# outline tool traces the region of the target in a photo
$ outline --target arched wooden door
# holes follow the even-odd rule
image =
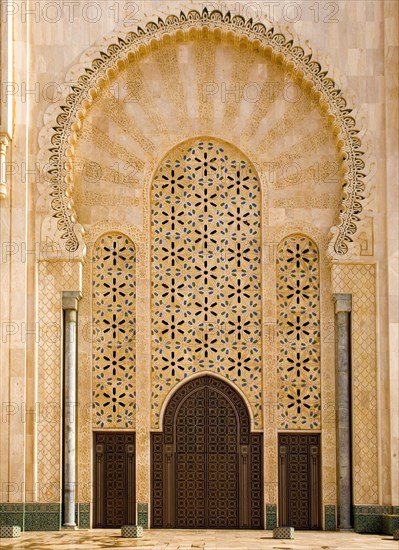
[[[204,376],[188,382],[172,397],[165,414],[163,433],[152,433],[152,480],[153,488],[152,527],[187,528],[262,528],[262,466],[262,434],[251,434],[249,416],[244,402],[231,386],[210,376]]]

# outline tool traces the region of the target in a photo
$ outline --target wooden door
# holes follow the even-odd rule
[[[189,382],[172,398],[165,416],[164,433],[152,435],[153,527],[192,528],[260,528],[262,521],[262,464],[261,457],[263,437],[259,434],[250,434],[248,413],[240,398],[230,386],[209,376],[205,376]]]
[[[279,434],[279,526],[292,526],[299,530],[320,529],[320,434]]]
[[[185,400],[178,413],[176,420],[176,445],[175,464],[176,486],[176,528],[238,528],[239,503],[238,434],[238,422],[233,408],[222,395],[208,387],[203,387]]]
[[[94,433],[95,460],[94,467],[94,516],[93,527],[112,528],[118,528],[126,524],[135,524],[135,435],[131,433],[121,433],[110,432],[106,433]]]

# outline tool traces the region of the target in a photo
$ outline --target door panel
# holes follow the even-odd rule
[[[239,479],[243,473],[239,471],[238,456],[239,449],[238,440],[238,423],[234,409],[223,395],[211,388],[207,388],[207,408],[209,412],[207,418],[207,469],[208,491],[207,497],[208,511],[208,528],[237,528],[239,524]]]
[[[284,526],[290,526],[299,529],[320,529],[320,477],[319,456],[320,438],[319,434],[279,434],[279,525]]]
[[[237,420],[232,407],[222,395],[206,386],[187,397],[179,409],[176,419],[176,455],[175,459],[176,491],[176,528],[199,528],[238,527],[238,479],[239,475],[237,459],[238,445]]]
[[[93,527],[118,528],[125,524],[135,524],[135,436],[131,433],[119,433],[109,432],[107,433],[94,433],[94,440],[95,455],[94,476],[95,485],[94,492],[94,516]]]

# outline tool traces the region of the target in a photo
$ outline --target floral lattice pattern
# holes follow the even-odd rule
[[[309,238],[299,235],[292,235],[280,243],[277,254],[277,314],[278,356],[278,397],[280,418],[279,425],[280,429],[320,428],[320,326],[319,303],[320,299],[318,250],[315,245]]]
[[[254,168],[231,146],[203,140],[176,150],[160,167],[154,179],[152,193],[152,362],[153,366],[152,387],[153,424],[157,424],[161,405],[170,388],[188,375],[206,370],[218,373],[234,382],[245,392],[254,412],[255,425],[259,425],[261,401],[261,311],[260,272],[260,186]]]
[[[132,242],[121,234],[107,234],[97,241],[93,258],[93,414],[93,426],[104,428],[133,428],[135,420],[135,348],[136,322],[135,318],[136,298],[136,253]]]

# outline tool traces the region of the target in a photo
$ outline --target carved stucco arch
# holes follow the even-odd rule
[[[50,108],[46,116],[51,122],[42,132],[42,147],[39,157],[46,166],[46,176],[49,182],[46,209],[52,212],[43,221],[42,233],[58,234],[66,255],[84,255],[83,229],[77,220],[73,208],[73,202],[70,197],[73,186],[71,172],[74,146],[87,111],[101,89],[105,87],[134,59],[149,52],[171,36],[181,40],[206,32],[230,37],[234,40],[246,42],[252,46],[268,52],[295,74],[318,100],[333,128],[342,164],[342,180],[343,194],[338,224],[331,228],[332,237],[329,248],[331,256],[339,259],[347,255],[359,221],[366,189],[364,153],[355,120],[341,91],[318,62],[312,59],[312,53],[305,53],[305,49],[272,28],[267,29],[263,23],[256,22],[216,10],[209,12],[206,8],[201,12],[194,10],[149,22],[145,26],[119,36],[113,35],[107,46],[100,50],[91,48],[85,56],[85,61],[69,72],[75,82],[70,93],[60,102]]]

